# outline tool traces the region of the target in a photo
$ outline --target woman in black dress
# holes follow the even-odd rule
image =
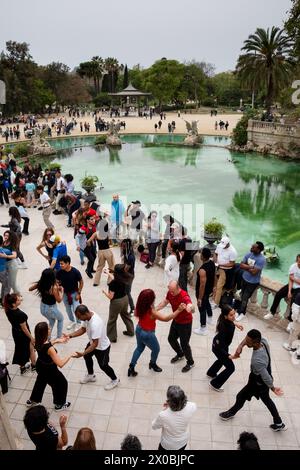
[[[35,370],[36,361],[36,357],[34,349],[34,339],[32,335],[27,321],[28,317],[23,311],[19,309],[22,299],[21,295],[15,294],[6,294],[4,301],[4,308],[8,319],[12,326],[12,334],[15,344],[15,349],[12,363],[20,365],[20,370],[21,376],[29,370],[30,366],[26,365],[31,359],[31,370]]]
[[[125,265],[125,271],[131,274],[132,278],[129,283],[126,284],[126,291],[130,308],[130,314],[133,314],[135,308],[133,299],[131,295],[132,284],[134,279],[135,273],[135,257],[131,239],[127,238],[129,239],[124,239],[121,243],[121,254],[122,260]]]
[[[61,411],[69,408],[71,403],[66,401],[68,387],[68,383],[65,377],[58,369],[63,367],[72,357],[77,357],[75,353],[62,358],[58,354],[53,344],[66,342],[66,338],[58,338],[51,342],[48,339],[50,335],[50,329],[48,323],[44,322],[39,322],[35,328],[35,345],[38,355],[36,366],[36,368],[38,375],[29,400],[27,400],[26,405],[30,406],[41,403],[46,386],[49,385],[52,389],[55,408],[56,411]]]
[[[229,305],[224,305],[221,310],[216,329],[217,335],[213,338],[212,350],[217,359],[207,372],[207,376],[211,378],[210,386],[214,391],[223,392],[222,386],[234,372],[235,368],[231,356],[228,351],[234,335],[235,327],[242,331],[243,331],[243,326],[237,323],[235,320],[236,311]],[[218,372],[224,365],[225,369],[219,375]]]
[[[39,253],[48,261],[49,265],[51,265],[54,248],[52,244],[49,241],[52,235],[54,235],[54,230],[51,228],[46,228],[43,234],[42,240],[40,244],[36,248]],[[42,250],[44,247],[47,253],[46,255]]]

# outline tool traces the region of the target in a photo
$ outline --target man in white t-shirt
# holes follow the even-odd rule
[[[224,236],[219,243],[215,252],[214,259],[215,263],[218,268],[217,275],[218,273],[218,278],[214,298],[215,306],[219,306],[222,294],[223,288],[225,286],[226,282],[230,283],[230,280],[234,272],[234,269],[237,256],[237,252],[233,246],[231,245],[230,240],[227,236]]]
[[[41,206],[43,212],[42,213],[44,222],[47,228],[50,228],[54,229],[54,226],[50,220],[51,210],[51,200],[49,196],[44,190],[44,186],[42,185],[38,185],[37,188],[37,193],[39,194],[39,198]]]
[[[63,197],[66,191],[65,188],[66,183],[64,178],[63,178],[60,170],[57,170],[55,174],[56,179],[55,182],[56,195],[55,206],[55,211],[52,212],[56,215],[61,213],[61,208],[59,204],[60,199]]]
[[[68,335],[64,334],[64,336],[68,339],[80,336],[87,333],[89,340],[84,352],[77,352],[77,357],[84,357],[87,369],[87,373],[83,379],[80,382],[84,384],[97,381],[94,373],[93,364],[93,356],[95,356],[101,369],[110,377],[111,382],[105,386],[105,390],[110,390],[116,387],[120,381],[116,376],[114,370],[109,365],[109,355],[111,344],[106,334],[106,327],[100,316],[95,313],[90,311],[85,305],[79,305],[75,311],[76,318],[83,322],[80,329]]]
[[[290,266],[289,273],[289,282],[278,291],[275,296],[269,313],[267,313],[264,317],[265,320],[271,320],[277,312],[280,303],[282,299],[287,298],[290,302],[291,305],[295,299],[300,293],[300,254],[298,254],[296,258],[296,262]],[[291,310],[288,319],[292,322],[291,315]],[[288,331],[290,331],[290,324],[288,327]]]

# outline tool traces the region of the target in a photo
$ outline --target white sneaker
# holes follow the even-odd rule
[[[96,382],[96,378],[95,374],[91,375],[90,374],[86,374],[80,381],[81,384],[85,384],[91,382]]]
[[[28,269],[28,268],[25,262],[21,262],[18,266],[19,269]]]
[[[236,321],[239,322],[243,321],[246,315],[241,313],[241,314],[236,317]]]
[[[218,306],[214,301],[210,301],[211,308],[214,309],[218,308]]]
[[[72,322],[70,323],[69,323],[68,327],[67,325],[67,330],[69,330],[76,326],[76,322]]]
[[[120,382],[120,379],[117,378],[116,380],[113,380],[103,388],[106,390],[110,390],[116,387],[117,387]]]
[[[290,352],[294,352],[298,349],[294,348],[293,348],[289,345],[290,344],[286,342],[282,344],[283,348],[286,350]]]
[[[213,317],[207,317],[207,324],[213,325],[214,324]]]
[[[289,334],[293,328],[293,322],[289,322],[289,323],[286,329],[286,330]]]
[[[200,327],[202,328],[195,329],[193,330],[195,334],[205,336],[209,333],[208,332],[206,328],[207,327]]]
[[[268,314],[264,315],[264,319],[266,320],[270,320],[274,318],[273,314],[269,312]]]

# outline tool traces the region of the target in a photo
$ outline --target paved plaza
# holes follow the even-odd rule
[[[83,385],[78,382],[85,373],[84,359],[72,359],[62,370],[69,382],[68,397],[72,404],[69,411],[65,412],[68,417],[67,428],[70,444],[72,444],[79,429],[84,426],[92,428],[96,437],[97,449],[120,449],[120,444],[127,432],[135,434],[140,438],[144,449],[157,449],[160,438],[160,430],[152,431],[151,422],[162,408],[166,398],[167,387],[171,384],[179,385],[184,389],[189,399],[196,402],[198,409],[190,424],[190,439],[187,448],[192,450],[213,449],[235,449],[239,433],[246,430],[256,434],[262,449],[297,449],[300,445],[300,368],[291,364],[290,355],[280,346],[287,337],[287,333],[252,316],[248,316],[244,322],[245,332],[253,328],[258,328],[269,341],[271,348],[272,366],[275,385],[283,388],[284,396],[279,398],[270,392],[288,429],[284,432],[274,433],[269,428],[272,418],[262,402],[254,399],[246,404],[233,420],[222,422],[218,415],[234,403],[236,393],[246,384],[249,372],[251,350],[244,349],[241,359],[235,361],[236,370],[226,384],[224,393],[217,393],[209,389],[206,370],[215,359],[210,349],[216,325],[209,325],[209,335],[205,337],[192,335],[191,344],[196,366],[187,374],[181,373],[182,363],[171,365],[170,360],[174,354],[167,341],[169,325],[157,321],[157,334],[161,347],[158,363],[164,371],[160,374],[148,369],[150,354],[146,349],[137,365],[138,377],[127,378],[127,369],[136,343],[135,339],[123,335],[124,325],[120,319],[118,323],[118,342],[111,347],[111,364],[121,381],[119,386],[111,391],[105,391],[104,386],[109,380],[95,363],[97,382]],[[41,271],[47,267],[46,260],[37,253],[36,249],[44,229],[41,212],[34,209],[28,209],[31,218],[28,237],[23,237],[21,248],[29,269],[19,270],[18,281],[24,298],[21,308],[27,313],[32,332],[36,323],[44,320],[40,313],[38,296],[28,292],[30,283],[39,279]],[[20,377],[18,366],[9,365],[9,371],[12,378],[9,391],[5,396],[9,417],[22,449],[34,449],[22,422],[26,409],[25,402],[29,398],[36,376],[34,372]],[[106,275],[102,276],[100,287],[93,287],[93,280],[88,279],[84,271],[85,267],[80,265],[72,230],[66,228],[66,217],[52,215],[56,228],[56,232],[66,241],[73,265],[81,271],[84,281],[83,302],[107,321],[109,301],[101,291],[106,288]],[[145,265],[137,261],[133,292],[134,300],[143,288],[152,288],[156,293],[157,303],[164,298],[166,291],[163,280],[163,270],[157,267],[145,271]],[[2,308],[0,314],[0,339],[5,340],[9,362],[12,358],[14,347],[10,325]],[[73,351],[82,351],[87,342],[87,335],[71,340],[67,345],[56,345],[62,357]],[[43,402],[50,412],[50,421],[57,425],[60,413],[54,412],[51,390],[47,387]],[[244,338],[244,333],[236,331],[231,350]],[[1,224],[8,222],[8,209],[0,207]],[[194,327],[199,327],[199,316],[197,311],[194,315]],[[68,321],[64,307],[61,303],[59,308],[63,312],[66,326]],[[115,258],[119,261],[119,250],[114,248]],[[214,310],[214,324],[218,316],[218,311]],[[190,289],[191,298],[195,301],[194,292]],[[1,234],[6,229],[0,229]]]

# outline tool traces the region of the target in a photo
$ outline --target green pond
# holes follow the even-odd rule
[[[76,189],[80,189],[80,179],[86,174],[97,175],[104,186],[103,190],[95,191],[102,204],[110,204],[113,192],[118,192],[123,200],[130,202],[137,199],[149,208],[154,204],[176,204],[180,207],[187,205],[183,221],[189,228],[189,232],[193,239],[199,239],[199,222],[195,213],[198,205],[204,204],[204,221],[215,217],[226,226],[226,230],[241,258],[255,240],[262,240],[266,246],[276,247],[281,260],[275,265],[268,265],[264,275],[286,282],[288,269],[300,249],[300,164],[254,154],[245,155],[228,151],[224,146],[229,144],[229,138],[205,137],[206,146],[196,149],[169,147],[143,147],[143,143],[177,141],[181,141],[183,136],[173,135],[122,135],[123,147],[119,150],[92,147],[95,137],[71,138],[50,141],[57,150],[63,172],[74,174]]]

